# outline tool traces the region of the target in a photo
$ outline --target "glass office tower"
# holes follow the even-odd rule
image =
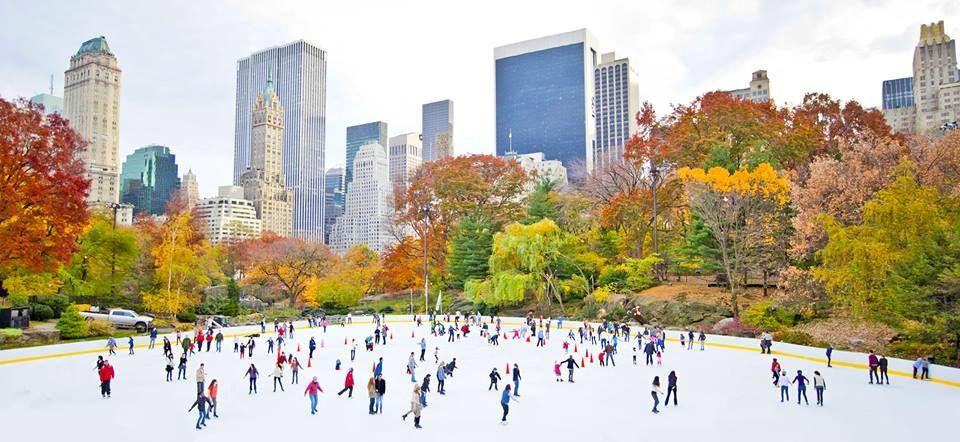
[[[169,198],[179,189],[180,181],[175,157],[166,146],[152,145],[137,149],[125,158],[120,178],[120,203],[134,205],[134,214],[145,213],[153,215],[163,215]]]
[[[388,140],[387,123],[379,121],[347,127],[346,132],[346,154],[345,181],[344,194],[349,187],[354,175],[353,170],[353,163],[358,151],[362,145],[370,143],[377,143],[384,147],[388,146]]]

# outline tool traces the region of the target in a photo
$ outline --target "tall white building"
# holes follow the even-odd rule
[[[344,214],[335,221],[330,237],[330,247],[335,253],[342,254],[353,246],[362,244],[379,253],[384,251],[396,240],[390,231],[390,225],[393,214],[392,187],[389,178],[389,161],[384,147],[377,143],[369,143],[361,146],[355,157],[353,166],[354,174],[352,182],[347,190]]]
[[[447,99],[422,105],[422,138],[423,152],[422,157],[424,162],[434,161],[448,157],[453,156],[453,136],[454,104],[452,100]]]
[[[408,133],[389,138],[389,166],[390,180],[395,189],[405,189],[422,163],[423,161],[420,135],[416,133]]]
[[[65,80],[63,104],[63,116],[70,121],[70,125],[88,143],[82,155],[85,166],[85,176],[91,183],[87,201],[91,205],[117,203],[119,199],[119,99],[121,84],[121,70],[104,37],[100,36],[83,43],[77,53],[71,57],[69,69],[65,71]]]
[[[766,70],[753,71],[750,85],[746,88],[730,90],[726,91],[735,97],[746,100],[757,102],[768,102],[772,101],[772,96],[770,90],[770,82]]]
[[[252,125],[251,116],[257,94],[271,74],[275,82],[275,90],[285,108],[283,149],[285,186],[293,196],[293,235],[299,238],[320,242],[323,238],[323,186],[325,166],[325,150],[327,53],[317,45],[300,40],[285,45],[268,48],[238,60],[236,74],[235,153],[234,162],[234,184],[241,184],[240,176],[250,165],[252,152],[251,131]]]
[[[181,177],[180,184],[180,190],[181,196],[184,200],[189,208],[195,207],[199,200],[199,189],[196,174],[192,173],[192,169],[190,169]]]
[[[928,133],[939,129],[956,128],[960,115],[960,73],[957,69],[956,42],[945,33],[944,21],[921,25],[919,40],[914,50],[912,67],[913,77],[883,81],[883,110],[887,123],[897,131]]]
[[[201,227],[201,231],[212,244],[229,243],[259,237],[261,232],[261,222],[258,218],[253,202],[244,198],[244,189],[239,186],[221,186],[218,190],[218,196],[200,201],[195,208],[195,212]]]
[[[601,55],[601,62],[594,71],[594,87],[595,91],[594,102],[596,117],[596,142],[592,153],[594,171],[622,161],[625,145],[637,130],[636,116],[640,105],[638,76],[628,58],[618,59],[614,52]]]

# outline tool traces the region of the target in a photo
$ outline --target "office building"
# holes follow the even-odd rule
[[[292,43],[262,50],[237,61],[235,131],[234,184],[241,185],[241,176],[251,164],[252,147],[251,134],[252,125],[251,116],[257,95],[269,77],[273,77],[275,90],[284,108],[283,170],[286,188],[293,194],[293,235],[299,238],[318,242],[322,240],[323,212],[323,181],[325,153],[327,57],[325,50],[309,42],[301,40]]]
[[[134,208],[134,214],[146,213],[152,215],[161,215],[165,213],[166,206],[171,197],[180,187],[180,181],[175,157],[166,146],[152,145],[137,149],[125,158],[120,178],[120,199],[122,203],[131,204]]]
[[[913,76],[884,81],[882,85],[882,97],[883,113],[888,124],[896,131],[904,132],[932,133],[956,127],[960,116],[960,73],[957,69],[956,46],[955,41],[946,34],[943,20],[935,23],[921,25],[919,40],[914,50],[912,69]]]
[[[345,197],[344,168],[331,168],[326,172],[325,177],[324,191],[325,199],[324,224],[324,244],[330,245],[330,232],[337,218],[342,215],[344,211]]]
[[[199,189],[196,177],[192,170],[188,170],[181,178],[180,183],[180,189],[181,197],[189,208],[194,208],[199,201]]]
[[[517,161],[520,166],[527,174],[530,179],[525,186],[525,194],[533,192],[537,183],[544,180],[548,180],[554,183],[556,189],[561,189],[567,186],[568,182],[568,175],[567,170],[559,160],[546,160],[543,154],[539,152],[524,154],[520,154],[513,152],[509,152],[503,157],[509,160]]]
[[[63,116],[70,121],[70,126],[88,143],[82,154],[85,170],[85,177],[91,181],[87,201],[91,205],[108,205],[119,201],[120,184],[118,180],[119,172],[119,100],[121,85],[121,72],[116,57],[111,51],[104,36],[100,36],[83,43],[77,53],[71,57],[69,69],[65,71],[63,107]]]
[[[595,70],[600,61],[596,41],[586,29],[574,31],[498,47],[494,50],[495,66],[496,154],[503,157],[511,148],[520,153],[542,152],[546,159],[560,160],[568,170],[584,172],[592,170],[596,130],[595,111],[593,107]]]
[[[285,186],[284,171],[284,110],[273,86],[272,78],[268,77],[265,90],[258,94],[251,114],[251,152],[250,167],[240,176],[245,198],[253,203],[263,231],[269,231],[284,237],[291,236],[293,211],[292,194]],[[318,229],[322,230],[322,223]]]
[[[639,96],[639,82],[637,74],[627,57],[618,59],[614,52],[601,55],[601,62],[594,71],[594,85],[595,93],[594,100],[596,119],[596,143],[592,152],[594,169],[600,169],[619,162],[623,159],[624,147],[637,130],[636,116],[639,112],[640,101]]]
[[[753,71],[749,86],[745,88],[725,91],[736,97],[745,100],[756,102],[771,102],[773,99],[770,90],[770,81],[766,70]]]
[[[417,170],[423,162],[420,134],[414,133],[407,133],[390,138],[389,149],[389,173],[391,183],[394,187],[394,191],[403,191],[412,180]]]
[[[202,232],[212,244],[231,243],[259,237],[261,233],[261,222],[258,218],[254,203],[244,198],[244,189],[239,186],[221,186],[218,190],[218,196],[200,201],[197,205],[195,211]]]
[[[335,253],[342,254],[355,245],[365,245],[378,253],[383,252],[396,240],[390,229],[393,215],[392,187],[389,180],[389,161],[383,146],[376,143],[369,143],[361,146],[355,157],[353,165],[355,173],[352,184],[347,188],[345,213],[337,219],[332,229],[330,239],[330,247]]]
[[[361,146],[370,143],[375,143],[384,146],[388,146],[387,123],[379,121],[369,123],[347,127],[346,132],[346,157],[345,190],[348,190],[353,177],[353,168],[354,160]]]
[[[51,93],[41,93],[30,98],[31,103],[42,105],[44,115],[49,115],[54,113],[63,114],[63,98],[56,96]]]
[[[453,101],[448,99],[422,105],[422,156],[423,162],[435,161],[447,157],[453,156],[453,134],[454,106]]]

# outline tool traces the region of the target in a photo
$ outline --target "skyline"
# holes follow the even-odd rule
[[[494,153],[494,47],[587,27],[597,38],[602,52],[615,51],[637,65],[641,101],[651,101],[663,115],[671,104],[685,103],[707,91],[745,87],[753,70],[768,70],[778,105],[798,103],[805,92],[826,92],[841,100],[855,99],[866,106],[880,107],[882,80],[910,76],[910,63],[920,24],[944,20],[948,33],[960,33],[960,5],[934,0],[907,8],[883,1],[789,5],[765,2],[651,4],[562,2],[547,10],[540,4],[491,3],[485,11],[459,11],[442,3],[428,15],[388,3],[379,3],[361,30],[348,21],[362,12],[354,5],[303,5],[282,1],[270,5],[217,3],[196,5],[178,1],[166,6],[94,2],[94,6],[60,2],[39,5],[28,3],[3,11],[10,24],[0,31],[5,41],[26,43],[8,46],[9,60],[0,67],[0,97],[25,98],[48,90],[50,73],[54,74],[55,94],[62,96],[63,72],[82,41],[105,35],[125,74],[120,106],[120,159],[149,144],[170,145],[182,167],[197,172],[201,197],[215,196],[217,187],[232,182],[236,62],[254,52],[304,38],[329,53],[326,149],[326,168],[344,166],[345,127],[377,120],[388,122],[392,135],[420,130],[421,105],[446,98],[457,102],[455,154]],[[421,69],[392,69],[408,62],[412,53]],[[407,23],[402,32],[392,32],[395,23]],[[382,28],[382,34],[363,31]],[[512,14],[501,14],[508,4]],[[436,38],[438,33],[455,38]]]

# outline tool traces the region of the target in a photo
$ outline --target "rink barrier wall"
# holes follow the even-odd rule
[[[105,352],[104,340],[100,340],[12,349],[0,351],[0,366],[76,356],[96,354]],[[774,341],[771,357],[795,359],[826,365],[825,349],[778,342]],[[705,346],[711,348],[744,351],[759,353],[759,339],[707,334]],[[832,366],[863,370],[865,380],[868,376],[867,354],[863,353],[834,350],[832,360]],[[928,382],[956,388],[960,388],[960,369],[941,365],[930,365],[931,377]],[[245,336],[255,332],[264,336],[276,334],[269,323],[267,332],[261,333],[259,325],[228,328],[224,336],[224,346],[232,346],[231,338]],[[888,358],[889,364],[888,372],[890,376],[912,378],[912,361],[895,358]],[[401,323],[413,323],[413,315],[389,315],[385,321],[386,325]],[[135,349],[146,349],[149,345],[149,336],[135,336]],[[370,325],[373,321],[371,316],[353,317],[353,323],[346,326]],[[502,318],[502,325],[517,326],[523,324],[523,318]],[[667,330],[667,342],[678,343],[681,331]],[[563,330],[575,330],[584,323],[578,321],[564,321]],[[120,340],[117,347],[118,353],[126,351],[127,347],[125,340]],[[162,346],[162,336],[174,338],[175,332],[158,336],[157,346]],[[295,331],[306,329],[306,321],[297,321]],[[56,347],[67,347],[68,351],[52,353],[48,351]],[[699,341],[694,344],[695,351],[699,351]],[[340,327],[340,324],[332,324],[329,328]],[[192,336],[192,332],[182,335]],[[339,345],[330,342],[330,346]]]

